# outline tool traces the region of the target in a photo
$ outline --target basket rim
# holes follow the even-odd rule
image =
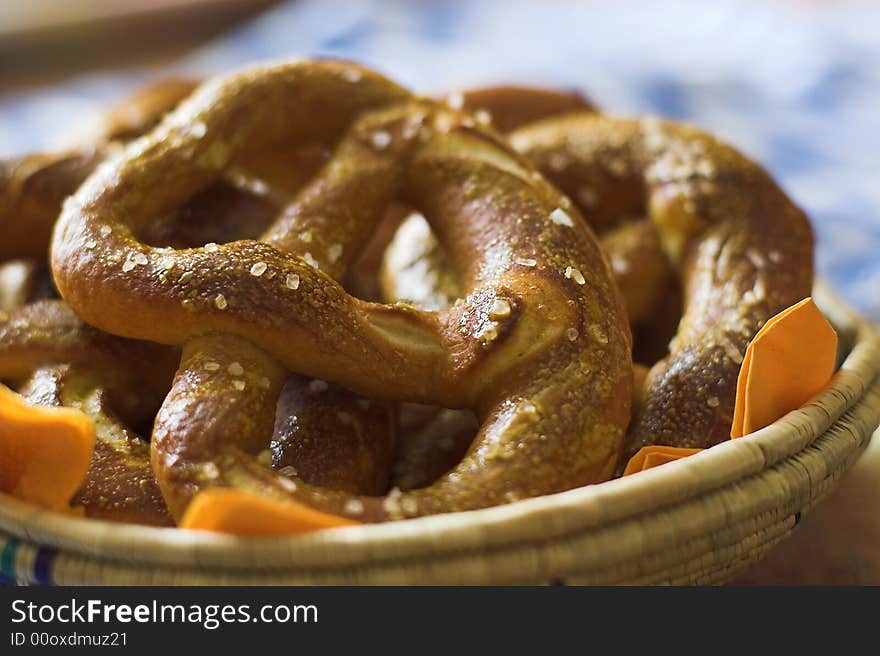
[[[187,568],[261,571],[272,570],[330,570],[424,556],[450,554],[547,540],[620,522],[696,497],[756,473],[805,448],[857,403],[880,373],[880,333],[821,285],[814,291],[815,300],[840,331],[852,336],[853,344],[830,386],[807,404],[746,438],[728,441],[693,456],[640,474],[493,508],[424,517],[382,524],[353,526],[288,537],[245,538],[183,529],[150,527],[73,517],[49,511],[0,493],[0,531],[18,539],[78,555],[147,565],[160,564]]]

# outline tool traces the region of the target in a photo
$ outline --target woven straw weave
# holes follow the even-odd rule
[[[840,332],[844,360],[831,385],[807,405],[747,438],[727,442],[697,455],[623,479],[496,508],[371,526],[346,527],[299,537],[243,540],[215,534],[122,525],[57,515],[0,494],[0,574],[23,583],[94,584],[612,584],[701,584],[727,581],[787,536],[810,508],[823,498],[861,453],[880,422],[880,335],[821,290],[815,298]]]

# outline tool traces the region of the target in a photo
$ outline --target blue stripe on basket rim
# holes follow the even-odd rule
[[[54,585],[51,575],[52,564],[57,555],[57,550],[50,548],[37,548],[32,571],[28,572],[19,572],[16,568],[16,558],[20,550],[29,548],[16,539],[7,539],[0,550],[0,585],[36,584],[42,586],[50,586]]]
[[[52,563],[57,555],[57,550],[49,548],[38,548],[33,570],[33,580],[37,585],[46,586],[50,586],[55,585],[50,574]]]
[[[0,584],[7,585],[14,585],[17,583],[15,569],[15,557],[20,543],[14,539],[9,539],[3,546],[2,551],[0,551]]]

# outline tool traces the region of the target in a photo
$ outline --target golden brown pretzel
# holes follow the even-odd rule
[[[90,468],[72,504],[84,507],[86,516],[156,525],[172,524],[150,466],[149,445],[131,427],[148,429],[163,396],[169,388],[176,355],[166,347],[114,337],[84,325],[62,301],[39,301],[12,311],[0,321],[0,379],[18,386],[22,395],[34,404],[73,407],[82,411],[95,421],[97,438]]]
[[[611,226],[623,215],[649,215],[664,247],[684,286],[684,313],[668,356],[653,367],[646,380],[642,408],[630,429],[629,454],[648,443],[704,448],[729,438],[737,376],[747,343],[769,317],[809,295],[811,289],[813,240],[809,222],[763,169],[733,149],[696,129],[654,119],[630,120],[580,114],[535,123],[511,134],[514,146],[532,160],[559,187],[574,198],[588,190],[594,199],[590,221]]]
[[[156,515],[153,494],[157,489],[149,464],[149,446],[118,421],[107,402],[107,371],[112,369],[115,386],[129,362],[124,358],[92,367],[86,362],[69,362],[72,352],[62,347],[33,359],[31,345],[41,332],[66,334],[68,345],[89,354],[99,342],[115,343],[113,338],[81,325],[59,307],[48,318],[44,307],[26,308],[17,313],[16,324],[22,328],[13,339],[7,334],[1,344],[7,364],[17,357],[27,361],[32,377],[21,382],[21,392],[31,401],[84,408],[98,425],[98,438],[92,464],[81,493],[73,502],[85,507],[87,515],[143,523],[168,523],[168,515]],[[61,202],[101,160],[114,152],[112,142],[131,139],[150,128],[196,86],[193,81],[168,79],[139,92],[107,113],[102,130],[90,137],[81,153],[28,156],[10,167],[9,184],[0,189],[0,205],[6,204],[10,212],[0,215],[7,233],[6,254],[45,254],[48,236],[44,227],[33,233],[34,226],[50,226],[61,207]],[[375,493],[382,480],[387,482],[392,436],[384,404],[372,404],[366,411],[352,394],[342,391],[328,394],[340,407],[329,413],[329,402],[307,403],[301,395],[286,393],[281,402],[288,413],[273,440],[276,468],[283,471],[295,468],[307,482],[332,485],[358,492]],[[143,237],[152,244],[183,247],[259,235],[278,211],[285,192],[315,169],[316,155],[307,148],[286,156],[287,162],[301,167],[290,172],[278,194],[264,182],[238,169],[179,209],[180,216],[167,216],[151,225]],[[0,311],[10,311],[38,299],[53,297],[50,280],[36,260],[13,260],[0,264]],[[33,317],[42,317],[42,323],[28,324]],[[86,390],[82,381],[93,385]]]
[[[629,335],[619,295],[594,238],[563,206],[566,201],[509,148],[485,132],[462,125],[466,117],[421,100],[366,69],[330,61],[259,68],[205,84],[150,135],[130,145],[119,158],[96,172],[64,208],[53,242],[53,268],[60,293],[89,321],[113,333],[184,345],[181,367],[154,429],[154,465],[171,511],[178,516],[196,491],[212,485],[233,485],[370,521],[487,506],[603,480],[615,466],[628,417],[630,392]],[[476,408],[484,424],[463,463],[433,486],[409,494],[354,498],[275,476],[249,455],[266,445],[286,369],[339,383],[364,395]],[[183,251],[150,248],[136,239],[146,224],[213,182],[241,158],[309,137],[331,143],[344,134],[331,159],[260,242],[246,241]],[[400,196],[430,216],[470,294],[447,311],[435,313],[363,302],[348,296],[330,276],[307,263],[322,253],[328,273],[339,276],[349,255],[358,252],[390,200]]]

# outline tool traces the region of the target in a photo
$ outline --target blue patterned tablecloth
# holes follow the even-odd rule
[[[880,321],[880,7],[861,2],[655,2],[471,1],[373,1],[311,0],[282,5],[180,62],[176,70],[203,73],[222,71],[250,62],[296,55],[331,55],[360,60],[421,91],[430,92],[497,81],[528,82],[581,88],[610,112],[625,114],[652,113],[684,119],[711,130],[765,164],[813,220],[819,239],[818,269],[848,301],[873,318]],[[157,73],[138,71],[124,74],[83,76],[52,90],[0,98],[0,155],[50,147],[77,125],[93,121],[102,107]]]

